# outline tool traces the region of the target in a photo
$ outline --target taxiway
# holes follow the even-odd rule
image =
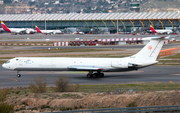
[[[0,87],[27,87],[36,76],[37,78],[40,74],[41,76],[43,75],[47,80],[48,87],[49,86],[54,86],[54,81],[57,77],[62,75],[71,78],[71,83],[74,84],[92,84],[90,85],[97,84],[117,84],[136,83],[161,83],[159,82],[166,83],[171,82],[175,83],[179,83],[180,81],[180,75],[179,66],[151,66],[153,67],[149,67],[141,69],[137,71],[126,72],[112,73],[105,73],[105,77],[103,78],[86,78],[86,76],[87,72],[48,72],[42,71],[38,72],[34,71],[27,71],[20,72],[22,76],[21,78],[17,78],[16,75],[16,71],[7,70],[1,67],[0,68]]]

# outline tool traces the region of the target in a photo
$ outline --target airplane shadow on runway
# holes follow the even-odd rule
[[[85,76],[81,76],[71,77],[69,78],[76,79],[89,80],[101,80],[109,78],[114,79],[137,79],[144,78],[144,75],[137,75],[139,74],[135,75],[122,75],[116,74],[118,75],[107,75],[106,77],[106,74],[103,78],[97,77],[99,78],[88,78]]]

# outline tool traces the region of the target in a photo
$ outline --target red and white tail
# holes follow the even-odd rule
[[[150,25],[150,28],[153,33],[157,33],[155,29]]]
[[[38,33],[42,33],[41,30],[36,26],[38,25],[35,25],[36,29],[36,30]]]
[[[8,31],[6,32],[11,32],[9,28],[5,25],[3,21],[1,21],[1,23],[3,30]]]

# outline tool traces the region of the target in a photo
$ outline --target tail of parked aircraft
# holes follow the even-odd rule
[[[7,26],[5,25],[3,21],[1,21],[1,24],[4,31],[11,32]]]
[[[36,30],[38,33],[42,33],[41,30],[36,26],[38,25],[35,25],[36,29]]]
[[[156,31],[152,26],[151,24],[150,27],[150,28],[153,33],[158,33]]]
[[[170,37],[163,36],[161,37],[154,37],[143,39],[145,40],[150,39],[150,42],[143,47],[138,53],[130,57],[137,59],[135,60],[139,61],[143,61],[141,60],[149,62],[153,61],[157,61],[156,60],[162,47],[164,43],[164,40],[169,38]]]

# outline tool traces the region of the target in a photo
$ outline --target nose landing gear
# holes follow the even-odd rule
[[[17,73],[17,77],[20,78],[21,77],[21,73],[20,75],[18,70]]]
[[[17,77],[20,78],[21,76],[21,74],[17,74]]]

